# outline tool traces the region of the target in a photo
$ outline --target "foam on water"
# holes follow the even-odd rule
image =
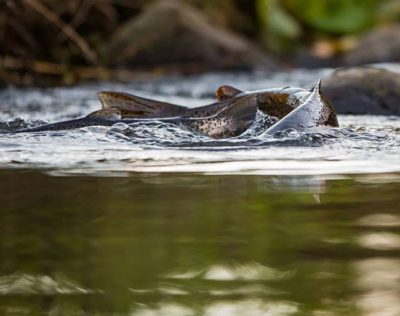
[[[216,140],[192,133],[181,127],[156,121],[144,124],[137,123],[128,125],[120,123],[110,127],[89,127],[67,131],[0,135],[0,168],[38,168],[57,174],[91,174],[124,175],[131,172],[192,172],[217,174],[289,174],[294,175],[374,173],[400,172],[398,159],[400,147],[400,117],[360,116],[339,116],[340,128],[332,129],[319,129],[303,132],[288,130],[272,137],[261,135],[273,122],[259,112],[252,127],[239,137],[222,140]],[[247,90],[287,85],[309,87],[326,71],[299,71],[268,76],[259,74],[247,75],[216,74],[149,83],[113,84],[102,84],[70,88],[36,89],[21,89],[11,88],[0,91],[0,129],[9,130],[44,124],[44,120],[48,122],[84,115],[101,107],[96,100],[96,92],[104,89],[126,91],[188,106],[195,106],[208,103],[215,89],[221,84],[231,84]]]

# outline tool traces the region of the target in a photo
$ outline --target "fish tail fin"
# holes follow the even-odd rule
[[[102,108],[105,109],[115,108],[119,109],[123,118],[146,117],[172,117],[184,115],[187,109],[186,107],[169,103],[152,100],[126,93],[109,91],[103,91],[98,93],[98,98],[102,104]]]
[[[336,112],[334,108],[330,102],[323,94],[321,90],[322,82],[321,84],[321,79],[320,79],[314,88],[313,92],[314,91],[319,94],[324,105],[325,120],[324,123],[325,125],[333,127],[339,127],[339,123],[338,121]]]

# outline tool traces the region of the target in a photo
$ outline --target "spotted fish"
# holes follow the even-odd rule
[[[271,135],[289,128],[300,130],[320,126],[326,126],[337,127],[338,123],[335,111],[332,107],[323,97],[320,92],[320,81],[312,92],[298,88],[269,89],[250,92],[242,91],[230,86],[223,86],[218,89],[216,95],[219,101],[211,104],[195,108],[187,108],[182,106],[148,99],[132,95],[115,92],[100,92],[99,98],[103,106],[102,110],[94,112],[85,117],[67,121],[44,125],[34,128],[20,130],[16,132],[33,132],[70,129],[98,125],[109,126],[122,121],[127,124],[139,122],[143,123],[156,120],[174,124],[188,129],[195,132],[215,138],[224,138],[237,136],[249,128],[254,121],[257,109],[269,115],[277,117],[281,120],[268,129],[264,134]]]
[[[203,112],[207,116],[202,117],[198,116],[191,117],[186,115],[172,117],[148,118],[150,117],[140,118],[129,118],[129,116],[124,116],[124,112],[120,107],[116,108],[107,108],[91,113],[85,117],[66,121],[43,125],[38,127],[19,130],[13,133],[52,131],[74,129],[89,126],[110,126],[120,122],[128,124],[152,122],[156,120],[177,125],[194,132],[212,137],[217,139],[237,136],[246,130],[254,121],[257,109],[255,105],[254,95],[244,95],[233,100],[217,102],[219,104],[208,106],[211,108],[218,108],[220,111]]]
[[[173,117],[177,116],[196,117],[206,117],[215,115],[230,107],[232,102],[237,102],[237,99],[243,100],[242,98],[248,96],[252,96],[251,100],[254,101],[254,105],[265,114],[271,116],[281,119],[305,101],[311,92],[304,89],[287,87],[253,91],[243,91],[228,85],[217,88],[216,95],[218,102],[203,106],[193,108],[189,108],[179,105],[148,99],[138,96],[120,92],[108,91],[104,91],[97,93],[103,109],[119,108],[123,117]]]

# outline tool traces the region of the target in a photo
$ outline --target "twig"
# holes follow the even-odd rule
[[[96,80],[114,80],[124,82],[130,82],[133,80],[153,80],[168,75],[178,75],[184,73],[200,73],[209,70],[198,64],[179,64],[166,66],[162,66],[145,69],[132,69],[116,68],[118,69],[103,67],[65,65],[51,62],[21,59],[13,56],[0,56],[0,80],[13,84],[22,85],[34,85],[38,83],[33,81],[25,83],[18,80],[17,73],[24,73],[26,76],[33,75],[45,78],[49,77],[53,78],[50,84],[61,83],[68,84],[76,83],[81,81]],[[55,76],[60,81],[54,81]],[[69,80],[67,83],[65,77]]]
[[[76,29],[78,27],[83,23],[86,18],[89,12],[95,3],[95,0],[84,0],[80,3],[79,8],[75,15],[73,19],[69,24],[72,27]]]
[[[69,26],[74,29],[77,29],[85,19],[87,15],[93,6],[95,0],[81,0],[81,1],[78,8],[74,14],[74,17],[71,22],[68,23]],[[64,41],[68,39],[64,31],[64,29],[61,29],[61,34],[58,35],[57,38],[58,39],[60,44],[64,42]]]
[[[44,16],[46,18],[53,23],[63,31],[67,37],[71,39],[80,49],[84,55],[87,60],[93,65],[97,64],[98,59],[96,53],[90,47],[86,41],[70,26],[64,22],[55,14],[38,0],[25,0],[23,1],[33,9]]]
[[[59,76],[57,77],[71,76],[77,80],[74,81],[85,80],[115,80],[125,82],[135,80],[148,80],[161,77],[167,74],[175,74],[179,72],[179,69],[167,69],[157,68],[146,70],[135,70],[119,68],[117,69],[95,66],[81,66],[67,65],[50,62],[26,60],[10,56],[0,56],[0,80],[5,73],[24,72],[28,71],[38,75]]]

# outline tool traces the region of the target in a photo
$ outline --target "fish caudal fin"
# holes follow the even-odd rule
[[[157,117],[161,118],[164,117],[173,117],[182,115],[186,112],[187,108],[182,106],[169,103],[152,100],[126,93],[109,91],[103,91],[98,93],[98,98],[102,104],[102,109],[109,109],[114,108],[119,109],[123,118],[148,117],[146,118]]]
[[[273,135],[288,129],[294,129],[299,131],[317,127],[337,127],[339,126],[336,114],[333,108],[322,96],[320,90],[320,81],[319,81],[305,102],[287,115],[271,127],[264,132],[268,135]]]
[[[335,127],[339,127],[339,123],[338,121],[336,112],[334,108],[330,102],[323,95],[321,91],[321,80],[319,80],[315,88],[316,89],[317,89],[321,97],[321,99],[324,105],[324,112],[325,116],[323,124],[327,126]]]

